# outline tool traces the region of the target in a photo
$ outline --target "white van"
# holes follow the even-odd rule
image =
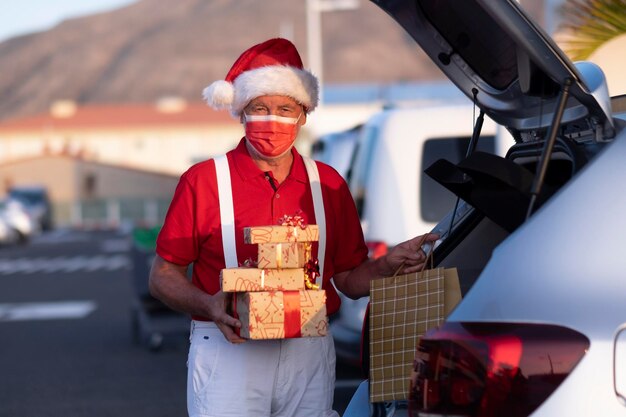
[[[479,115],[471,103],[433,105],[405,108],[390,108],[375,114],[360,129],[347,180],[361,218],[365,239],[373,258],[381,256],[392,246],[431,230],[456,205],[456,196],[426,175],[423,171],[438,159],[445,159],[456,164],[464,158],[471,140],[475,122]],[[339,358],[355,363],[359,360],[361,330],[368,299],[351,300],[342,295],[342,306],[340,312],[330,323]],[[479,140],[475,149],[504,156],[505,152],[515,142],[510,135],[485,116]]]
[[[426,106],[388,109],[377,114],[367,121],[361,130],[349,184],[360,214],[366,241],[383,243],[391,246],[431,230],[442,217],[451,210],[456,200],[453,194],[438,184],[423,172],[437,159],[446,159],[455,164],[465,157],[478,113],[471,104]],[[503,156],[506,150],[514,143],[509,134],[500,134],[494,121],[485,116],[477,149]]]
[[[318,138],[313,144],[311,148],[311,158],[325,163],[335,168],[338,172],[347,182],[350,178],[353,161],[362,125],[357,125],[350,129],[344,131],[328,133]]]

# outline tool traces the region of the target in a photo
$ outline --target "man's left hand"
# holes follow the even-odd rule
[[[418,271],[422,269],[427,256],[421,248],[425,243],[434,243],[439,237],[439,235],[430,233],[429,234],[421,235],[397,245],[386,255],[385,260],[388,265],[389,269],[388,273],[381,275],[386,276],[394,275],[397,272],[402,274],[406,274]],[[398,271],[399,267],[402,270]]]

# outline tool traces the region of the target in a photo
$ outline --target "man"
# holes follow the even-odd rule
[[[337,416],[332,409],[335,374],[335,354],[332,336],[278,340],[244,341],[234,330],[242,324],[228,313],[227,297],[220,291],[219,274],[224,267],[235,267],[256,256],[256,245],[243,244],[243,227],[277,224],[284,215],[300,215],[306,224],[318,224],[325,238],[313,246],[313,256],[320,259],[322,286],[327,291],[327,310],[329,315],[338,310],[340,302],[330,278],[341,292],[354,299],[368,295],[370,279],[391,275],[404,264],[403,273],[418,270],[425,260],[419,246],[421,237],[402,243],[378,260],[368,260],[359,219],[346,183],[335,170],[324,164],[304,160],[293,147],[297,134],[318,102],[318,81],[311,73],[303,69],[301,59],[294,45],[285,39],[272,39],[244,51],[223,80],[216,81],[204,90],[204,97],[214,109],[227,108],[244,124],[245,136],[236,148],[223,157],[199,163],[189,169],[181,178],[157,242],[157,255],[151,271],[150,286],[152,294],[174,309],[189,313],[192,317],[192,331],[188,365],[188,411],[191,416]],[[187,266],[194,263],[191,283],[186,276]],[[426,242],[435,240],[437,235],[426,235]]]

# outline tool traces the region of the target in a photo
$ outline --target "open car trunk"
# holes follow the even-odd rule
[[[458,165],[441,159],[425,170],[428,175],[459,198],[459,202],[433,230],[442,236],[442,241],[435,251],[434,261],[438,266],[457,267],[463,293],[469,290],[487,263],[495,247],[518,228],[580,170],[615,135],[615,123],[611,116],[611,104],[604,76],[599,68],[589,63],[573,63],[526,13],[515,0],[372,0],[403,27],[442,71],[480,110],[476,131],[465,158]],[[516,143],[504,157],[473,151],[480,140],[481,117],[488,117],[508,129]]]
[[[435,250],[434,263],[440,266],[457,268],[463,295],[469,290],[487,263],[495,247],[524,223],[531,214],[528,209],[536,210],[584,167],[589,158],[588,150],[564,137],[557,137],[547,165],[544,182],[535,204],[531,207],[533,185],[535,181],[538,164],[542,157],[544,141],[516,144],[508,152],[505,158],[481,152],[474,152],[456,165],[444,160],[437,161],[427,169],[426,173],[459,198],[459,205],[433,229],[442,236],[442,244]],[[456,218],[453,224],[452,215]]]

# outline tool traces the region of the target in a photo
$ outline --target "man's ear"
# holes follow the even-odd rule
[[[301,115],[299,122],[297,123],[301,126],[305,124],[306,124],[307,118],[307,109],[303,107],[302,116]]]

